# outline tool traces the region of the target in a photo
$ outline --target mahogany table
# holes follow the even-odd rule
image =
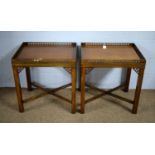
[[[24,113],[24,106],[23,104],[27,102],[43,96],[49,94],[53,95],[57,97],[70,103],[71,103],[71,112],[75,114],[76,108],[76,43],[55,43],[35,42],[24,42],[15,54],[12,59],[12,65],[15,83],[18,102],[19,111]],[[30,68],[31,67],[62,67],[71,74],[72,78],[72,82],[70,83],[55,89],[45,89],[44,87],[37,83],[31,81]],[[27,99],[23,99],[22,94],[22,92],[20,82],[19,74],[24,68],[26,71],[27,84],[28,90],[31,90],[33,86],[42,90],[44,92],[36,96],[31,97]],[[72,86],[72,99],[70,100],[64,97],[57,94],[56,92],[61,89],[68,87],[68,86]]]
[[[132,104],[132,113],[136,114],[137,112],[138,106],[141,90],[142,84],[145,65],[146,61],[145,59],[135,44],[131,43],[82,43],[81,46],[81,85],[80,83],[81,91],[81,98],[80,109],[81,113],[85,113],[85,104],[105,95],[109,95],[113,97],[117,98],[130,103]],[[94,68],[127,68],[126,81],[117,87],[109,90],[105,90],[97,88],[94,86],[85,83],[86,74],[90,72]],[[123,90],[127,92],[129,89],[129,85],[131,73],[132,68],[138,75],[137,84],[135,92],[134,99],[132,100],[123,97],[115,94],[112,92],[118,89],[123,88]],[[85,85],[90,88],[95,89],[101,92],[101,93],[97,95],[86,100],[85,99]]]

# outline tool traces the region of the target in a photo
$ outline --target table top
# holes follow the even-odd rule
[[[143,59],[143,57],[141,53],[138,50],[134,44],[116,43],[82,43],[81,46],[81,60],[84,61],[120,61],[124,62],[127,61],[138,61],[142,59]]]
[[[37,62],[39,63],[44,62],[69,62],[75,62],[76,60],[76,43],[49,43],[41,42],[43,43],[35,42],[29,42],[27,43],[23,43],[19,50],[17,51],[12,59],[17,62],[30,62],[28,63]]]

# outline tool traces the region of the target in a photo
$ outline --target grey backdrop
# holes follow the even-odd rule
[[[11,63],[11,58],[20,45],[24,41],[32,41],[65,42],[77,42],[79,46],[81,42],[134,42],[138,47],[146,58],[147,62],[144,79],[143,89],[155,89],[155,32],[149,32],[133,31],[125,32],[127,31],[115,32],[109,31],[103,32],[94,32],[96,31],[90,32],[81,32],[76,31],[70,32],[53,31],[48,32],[46,31],[41,32],[35,31],[37,32],[18,31],[0,32],[0,87],[14,87],[14,82],[12,74]],[[64,84],[69,82],[70,78],[69,74],[65,72],[62,68],[40,68],[36,69],[32,69],[32,78],[41,83],[47,87],[56,87]],[[86,79],[93,83],[99,87],[110,88],[118,85],[121,81],[123,73],[121,69],[95,69]],[[133,71],[132,74],[130,88],[135,88],[136,79],[136,75]],[[23,87],[27,86],[26,85],[25,78],[25,72],[21,72],[21,82]]]

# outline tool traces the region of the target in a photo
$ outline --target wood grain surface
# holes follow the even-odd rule
[[[82,60],[120,60],[118,61],[123,60],[140,60],[140,59],[135,50],[132,46],[128,45],[120,45],[122,46],[116,45],[118,46],[114,45],[102,45],[104,46],[99,45],[97,46],[86,46],[82,47]]]
[[[74,59],[76,58],[76,54],[73,47],[71,46],[27,46],[23,48],[22,49],[16,59],[20,60],[25,59],[40,59],[44,60],[44,59],[48,60],[49,58],[49,60],[56,59]]]

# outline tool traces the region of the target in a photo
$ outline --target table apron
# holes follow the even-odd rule
[[[87,67],[85,68],[89,67],[92,68],[90,67],[95,68],[141,68],[145,67],[145,63],[81,63],[81,67]]]
[[[37,64],[31,63],[33,64],[12,64],[12,66],[19,67],[66,67],[67,68],[76,67],[76,63],[72,64],[68,63],[70,64],[65,63],[67,64],[62,64],[58,63],[60,64],[55,63],[47,64]]]

